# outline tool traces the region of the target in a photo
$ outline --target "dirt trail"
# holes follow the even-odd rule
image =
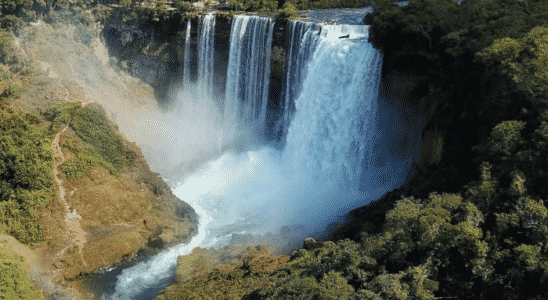
[[[60,167],[65,161],[65,157],[59,144],[60,137],[66,130],[69,126],[66,126],[56,134],[52,142],[51,147],[54,153],[54,157],[55,163],[53,173],[55,182],[56,182],[59,190],[60,200],[65,209],[65,224],[67,229],[65,233],[65,241],[68,242],[68,246],[67,246],[57,253],[56,257],[58,258],[62,256],[67,249],[74,245],[78,246],[80,255],[85,243],[87,242],[86,237],[86,233],[82,228],[80,221],[83,218],[77,214],[76,209],[71,210],[65,198],[66,192],[61,179],[59,176]],[[82,262],[86,265],[85,261]]]

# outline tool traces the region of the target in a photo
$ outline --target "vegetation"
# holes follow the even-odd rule
[[[21,96],[21,91],[22,89],[20,85],[18,84],[14,84],[9,86],[0,94],[0,100],[7,98],[13,97],[14,98],[20,98]]]
[[[36,218],[34,213],[41,205],[51,202],[56,196],[52,179],[53,161],[53,154],[50,147],[51,141],[51,133],[46,129],[35,129],[33,125],[38,123],[38,118],[32,114],[17,112],[10,113],[0,109],[0,174],[3,174],[0,178],[0,231],[8,233],[25,243],[33,243],[42,239],[44,233]]]
[[[29,269],[29,265],[22,256],[17,253],[12,247],[9,247],[8,240],[0,240],[0,275],[0,299],[44,299],[44,295],[38,291],[34,291],[28,275]]]
[[[507,38],[515,40],[521,39],[534,28],[548,23],[548,4],[544,1],[480,1],[468,0],[459,5],[453,0],[438,1],[424,0],[410,1],[407,6],[399,6],[384,0],[370,1],[375,11],[366,18],[371,25],[370,41],[385,54],[384,71],[399,73],[412,92],[406,95],[428,112],[426,126],[432,138],[438,138],[451,131],[452,138],[435,142],[443,146],[440,163],[417,168],[420,175],[410,185],[410,194],[424,198],[431,191],[458,192],[471,178],[481,161],[470,149],[488,138],[492,128],[503,121],[518,118],[521,110],[531,111],[531,102],[527,100],[529,92],[518,91],[515,87],[490,58],[482,59],[478,53],[489,47],[497,40]],[[528,124],[525,128],[530,128],[533,116],[529,115],[524,121]]]
[[[267,286],[272,279],[282,276],[287,270],[287,256],[272,256],[264,246],[258,246],[254,248],[249,247],[244,252],[232,256],[227,248],[218,250],[195,248],[190,255],[178,257],[177,280],[178,284],[171,286],[156,298],[161,300],[176,299],[241,299],[245,295],[261,287]]]
[[[284,4],[289,2],[290,3],[300,10],[315,9],[340,8],[364,7],[368,5],[368,0],[286,0]]]
[[[115,168],[112,164],[106,161],[92,148],[86,148],[80,150],[77,157],[72,158],[62,166],[62,171],[66,174],[67,178],[71,179],[78,178],[85,174],[89,169],[91,167],[101,167],[107,170],[110,174],[116,178],[120,177],[120,171]]]
[[[104,110],[99,106],[91,105],[81,108],[80,103],[69,103],[60,105],[46,112],[45,117],[52,122],[51,128],[57,128],[62,124],[69,124],[79,137],[85,142],[89,144],[92,148],[79,149],[69,146],[75,150],[77,157],[71,159],[63,165],[62,170],[66,173],[69,178],[76,178],[82,176],[89,167],[94,166],[104,167],[113,176],[118,177],[122,168],[129,165],[133,162],[135,154],[127,147],[126,143],[121,136],[114,131],[113,124],[110,124]]]
[[[269,12],[275,12],[278,7],[278,0],[229,0],[228,3],[230,7],[234,10],[239,11],[248,11]]]
[[[112,176],[119,177],[121,168],[131,163],[134,155],[126,146],[122,138],[112,130],[103,111],[98,108],[81,108],[79,103],[63,104],[45,113],[45,117],[52,121],[51,126],[43,126],[40,130],[34,127],[40,123],[40,117],[24,112],[9,112],[5,110],[0,110],[0,176],[0,232],[4,232],[13,236],[24,243],[34,243],[43,239],[45,233],[37,218],[36,213],[40,206],[49,204],[58,196],[55,190],[52,175],[54,163],[51,145],[53,135],[59,128],[61,123],[69,123],[80,137],[92,147],[79,149],[70,142],[65,145],[78,155],[62,165],[62,170],[66,173],[68,178],[76,178],[81,176],[92,166],[98,166],[106,169]]]
[[[85,8],[88,8],[93,1],[89,0],[4,0],[2,6],[0,8],[0,28],[12,30],[16,31],[22,27],[26,23],[36,21],[39,19],[66,20],[64,13],[77,14]]]
[[[34,191],[37,190],[46,190],[53,187],[53,181],[51,177],[51,173],[53,168],[53,155],[50,146],[51,140],[51,136],[47,130],[37,130],[31,125],[37,123],[38,119],[33,114],[14,112],[13,114],[0,109],[0,157],[2,158],[0,168],[3,176],[0,180],[0,199],[5,200],[12,200],[19,191],[24,190]]]
[[[287,19],[292,20],[298,18],[299,16],[297,12],[297,10],[295,6],[289,2],[286,2],[283,7],[284,8],[280,9],[276,17],[278,18],[276,19]]]

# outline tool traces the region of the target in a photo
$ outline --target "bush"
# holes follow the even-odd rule
[[[0,94],[0,99],[15,98],[17,99],[21,97],[22,88],[21,87],[19,84],[14,84],[9,86],[2,92],[4,93]]]
[[[107,116],[104,110],[100,106],[90,105],[82,108],[79,103],[61,104],[47,111],[44,115],[48,120],[52,122],[51,130],[56,131],[61,124],[69,124],[74,131],[82,140],[90,145],[93,149],[87,149],[82,153],[82,157],[71,162],[66,167],[67,172],[77,177],[81,177],[81,172],[85,172],[84,165],[101,166],[108,170],[113,176],[117,176],[122,168],[132,163],[134,159],[135,155],[131,150],[127,149],[126,143],[120,135],[116,132],[113,124],[110,124]]]
[[[178,283],[166,289],[157,298],[158,300],[177,299],[248,299],[245,295],[263,286],[270,285],[270,281],[282,275],[286,271],[288,256],[272,256],[265,247],[259,246],[253,248],[249,247],[237,256],[225,259],[230,262],[223,262],[223,258],[230,250],[228,246],[222,249],[204,249],[196,248],[188,255],[178,257],[177,279]]]
[[[4,64],[12,63],[13,62],[17,60],[17,51],[14,45],[13,38],[9,33],[3,30],[0,30],[0,62]]]
[[[5,201],[11,199],[18,190],[43,190],[53,187],[53,180],[51,175],[53,168],[53,154],[50,146],[51,142],[51,136],[44,130],[37,130],[30,124],[38,121],[36,117],[30,114],[17,112],[11,114],[4,111],[0,111],[0,172],[2,176],[0,179],[0,200]]]
[[[134,159],[134,153],[128,150],[123,139],[109,123],[108,118],[104,110],[99,106],[87,106],[87,107],[76,110],[74,114],[74,119],[70,125],[81,139],[95,148],[98,154],[102,156],[105,160],[113,165],[118,170],[132,163]]]
[[[120,171],[115,168],[112,164],[104,160],[95,150],[90,148],[85,149],[77,151],[80,152],[77,157],[72,158],[62,166],[62,171],[66,174],[67,178],[72,179],[78,178],[85,174],[90,167],[101,167],[105,169],[113,176],[117,178],[120,176]]]
[[[313,9],[322,9],[344,7],[350,8],[353,7],[362,7],[370,5],[369,1],[365,0],[292,0],[286,2],[291,2],[296,8],[300,10]]]
[[[276,17],[276,18],[281,20],[286,19],[292,20],[298,18],[299,16],[297,12],[297,10],[295,6],[289,2],[286,2],[281,10],[280,9]]]
[[[190,11],[194,9],[194,8],[191,2],[187,1],[179,0],[174,0],[172,4],[174,7],[184,12]]]
[[[10,235],[14,237],[24,244],[31,244],[43,240],[45,233],[44,229],[37,218],[35,214],[40,206],[51,202],[59,196],[53,188],[48,190],[31,192],[26,190],[21,190],[14,196],[14,200],[0,202],[0,229]]]
[[[22,256],[16,253],[13,249],[6,247],[8,240],[0,240],[0,290],[2,292],[1,299],[11,299],[15,300],[20,299],[44,299],[44,295],[39,291],[34,291],[28,274],[29,272],[29,265]]]
[[[52,201],[56,196],[52,176],[54,162],[51,147],[51,136],[47,130],[37,130],[31,125],[39,123],[39,119],[31,114],[19,112],[11,113],[0,111],[0,174],[3,174],[0,178],[0,229],[13,236],[25,243],[33,243],[42,239],[44,233],[36,218],[35,213],[39,207]]]
[[[10,79],[12,78],[11,73],[8,67],[4,66],[0,66],[0,83],[1,83]]]
[[[74,152],[74,153],[78,154],[80,149],[76,146],[74,144],[72,140],[68,140],[63,144],[63,148],[64,147],[70,151]]]
[[[73,102],[75,103],[60,104],[55,107],[48,110],[44,113],[44,117],[49,121],[56,123],[69,123],[72,119],[75,111],[81,107],[81,103]]]
[[[241,11],[241,10],[250,11],[272,12],[277,10],[278,4],[278,0],[229,0],[228,2],[230,9]]]

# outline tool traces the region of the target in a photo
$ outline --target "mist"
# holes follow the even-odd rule
[[[170,184],[179,198],[193,206],[200,216],[199,237],[192,240],[191,246],[221,247],[235,241],[236,235],[251,234],[259,240],[297,245],[307,236],[320,236],[328,223],[336,221],[342,215],[379,197],[403,184],[420,150],[420,134],[417,126],[411,126],[419,117],[418,112],[404,105],[396,108],[396,98],[388,85],[381,87],[382,55],[365,41],[368,27],[326,25],[302,28],[315,31],[303,36],[308,38],[305,59],[301,93],[294,98],[295,111],[284,111],[285,146],[281,149],[269,146],[264,134],[266,115],[266,93],[269,83],[265,72],[254,73],[254,68],[262,68],[261,59],[269,63],[271,38],[266,40],[259,28],[272,34],[273,22],[265,18],[236,16],[235,23],[240,31],[231,36],[231,50],[227,74],[240,80],[228,80],[227,95],[216,95],[209,79],[206,84],[201,78],[211,78],[217,70],[206,67],[196,82],[174,79],[169,84],[166,105],[158,105],[153,88],[117,68],[100,38],[75,25],[51,26],[40,22],[25,30],[20,38],[21,46],[27,55],[37,61],[50,78],[68,90],[75,89],[84,99],[64,99],[94,101],[102,105],[127,139],[139,145],[152,170],[159,172]],[[123,271],[116,287],[116,295],[138,295],[144,289],[169,276],[178,255],[186,254],[192,249],[182,245],[148,261]],[[267,49],[254,52],[257,60],[242,68],[245,47],[232,47],[236,45],[263,45]],[[250,83],[263,93],[261,97],[242,82]],[[253,34],[244,35],[247,26],[254,26]],[[340,40],[341,35],[349,35],[348,40]],[[144,286],[135,287],[138,281]]]

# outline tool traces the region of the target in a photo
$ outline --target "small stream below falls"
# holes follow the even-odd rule
[[[300,226],[303,230],[298,239],[321,232],[329,222],[355,208],[363,205],[400,186],[408,174],[420,148],[420,118],[416,111],[402,105],[381,82],[382,55],[367,42],[369,28],[360,22],[366,9],[330,10],[330,19],[324,12],[308,11],[309,19],[302,21],[290,21],[286,29],[288,66],[274,134],[286,141],[281,149],[267,145],[265,120],[269,110],[268,95],[273,21],[267,18],[252,16],[235,16],[231,30],[226,92],[223,99],[212,99],[211,77],[215,67],[207,57],[212,51],[215,15],[200,18],[199,42],[200,48],[198,82],[183,83],[180,95],[193,95],[178,98],[183,111],[186,99],[198,99],[204,103],[224,103],[223,112],[215,114],[203,113],[220,126],[210,142],[215,158],[204,163],[173,190],[174,194],[194,207],[200,218],[199,232],[188,245],[178,245],[153,256],[90,276],[85,283],[102,299],[152,299],[174,280],[177,256],[187,254],[195,247],[221,247],[226,245],[234,233],[248,233],[256,235],[278,232],[281,226]],[[184,62],[191,57],[186,46]],[[310,20],[328,22],[332,24],[314,23]]]

